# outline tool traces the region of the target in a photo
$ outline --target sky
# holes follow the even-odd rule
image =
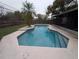
[[[28,0],[26,1],[32,3],[33,3],[34,8],[37,14],[45,14],[46,10],[47,10],[47,6],[50,5],[52,5],[54,0]],[[24,1],[25,1],[27,0],[0,0],[0,2],[1,2],[10,6],[14,8],[11,8],[11,9],[16,10],[20,10],[21,11],[23,6],[24,5],[22,5]],[[8,8],[10,9],[10,7]]]

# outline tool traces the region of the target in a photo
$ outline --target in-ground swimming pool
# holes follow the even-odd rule
[[[18,37],[18,41],[19,45],[28,46],[36,46],[49,47],[53,47],[62,48],[66,48],[68,43],[68,38],[67,38],[59,33],[55,31],[50,30],[49,31],[48,26],[43,25],[42,27],[42,25],[40,26],[41,25],[36,25],[34,29],[27,30],[27,31],[22,34]]]

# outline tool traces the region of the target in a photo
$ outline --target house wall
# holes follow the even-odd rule
[[[78,31],[78,10],[74,10],[74,11],[63,14],[56,16],[55,15],[56,19],[53,19],[53,23],[58,25],[61,26],[68,28],[73,30]]]

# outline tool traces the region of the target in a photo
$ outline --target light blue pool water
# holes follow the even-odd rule
[[[55,47],[62,48],[66,48],[68,43],[68,38],[65,37],[59,33],[55,31],[49,30],[47,26],[35,26],[35,28],[33,29],[31,29],[25,32],[21,35],[18,37],[18,41],[19,45],[28,46],[36,46],[49,47]]]

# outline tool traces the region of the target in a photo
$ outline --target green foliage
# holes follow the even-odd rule
[[[54,10],[59,6],[58,2],[56,0],[53,2],[53,6],[52,6]]]
[[[40,14],[38,14],[38,20],[43,20],[42,17],[42,15]]]
[[[6,12],[8,13],[4,16],[7,16],[8,18],[15,17],[14,13],[10,12]]]
[[[33,8],[33,4],[26,1],[25,2],[24,4],[23,2],[24,9],[27,11],[31,11]]]
[[[33,4],[26,1],[25,2],[24,4],[23,2],[24,9],[23,7],[23,12],[22,17],[25,21],[26,20],[27,25],[30,26],[32,23],[33,16],[32,18],[33,10]]]
[[[27,12],[31,11],[29,12],[33,12],[33,4],[29,2],[25,1],[23,4],[23,12],[27,13]]]
[[[65,11],[65,6],[64,8],[65,3],[64,0],[55,0],[53,4],[53,8],[56,9],[56,8],[60,8],[60,11],[63,11],[61,12]]]
[[[26,17],[27,15],[26,19],[33,19],[32,14],[31,12],[27,12]]]
[[[59,12],[60,11],[63,11],[61,12],[65,11],[65,9],[64,4],[65,4],[64,0],[56,0],[52,3],[54,4],[50,6],[50,4],[47,8],[48,12],[46,13],[50,14],[50,13],[54,14],[58,13],[58,9],[57,11],[56,8],[60,8]]]
[[[21,12],[17,11],[15,11],[14,14],[16,18],[20,20],[21,18],[22,20],[22,16]]]

